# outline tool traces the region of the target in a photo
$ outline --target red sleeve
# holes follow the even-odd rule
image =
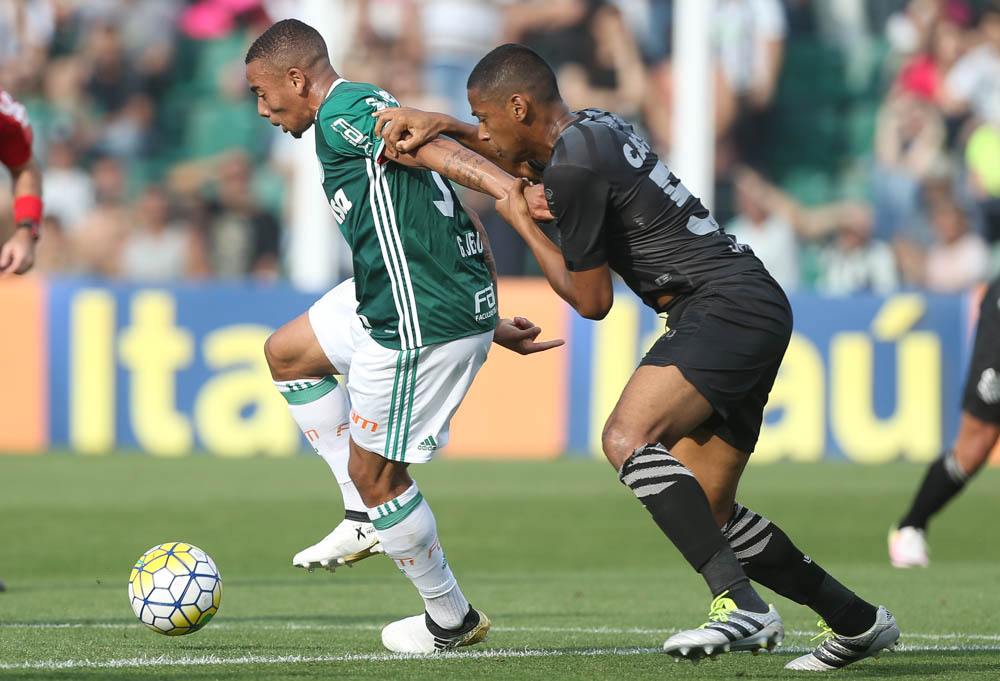
[[[0,161],[9,168],[15,168],[28,162],[32,155],[32,145],[33,135],[24,106],[17,102],[5,91],[0,90]]]

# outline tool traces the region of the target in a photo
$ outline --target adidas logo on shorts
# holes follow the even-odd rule
[[[427,436],[417,447],[417,449],[423,451],[435,451],[438,447],[438,446],[433,436]]]

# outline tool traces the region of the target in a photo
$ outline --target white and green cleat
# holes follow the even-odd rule
[[[772,604],[767,613],[757,613],[737,608],[736,603],[723,592],[712,601],[708,621],[699,628],[680,632],[670,637],[664,644],[663,649],[677,661],[687,659],[695,663],[705,658],[713,659],[724,653],[740,651],[750,651],[756,654],[762,649],[771,650],[781,644],[784,634],[782,619]]]
[[[338,567],[350,566],[363,559],[379,553],[383,553],[376,531],[372,523],[345,519],[330,533],[317,543],[295,554],[292,560],[293,566],[304,568],[311,572],[320,567],[332,572]]]
[[[785,666],[786,669],[808,671],[833,671],[868,657],[878,658],[883,650],[894,650],[900,636],[900,631],[892,614],[883,606],[879,606],[873,626],[867,631],[855,637],[838,636],[822,619],[817,623],[823,631],[816,638],[824,637],[822,643],[810,653],[794,659]]]
[[[416,654],[431,654],[465,646],[469,646],[485,641],[491,624],[489,619],[483,612],[476,610],[471,606],[461,626],[453,630],[444,629],[435,623],[426,613],[393,622],[382,629],[382,643],[388,650],[399,653]]]

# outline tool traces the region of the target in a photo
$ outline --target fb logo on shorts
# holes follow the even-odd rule
[[[495,293],[492,285],[476,292],[475,297],[476,312],[475,319],[480,321],[496,315],[496,302]],[[487,312],[482,312],[484,305]]]
[[[991,368],[987,368],[982,373],[977,386],[977,391],[981,399],[988,404],[994,404],[1000,401],[1000,377],[995,370]]]

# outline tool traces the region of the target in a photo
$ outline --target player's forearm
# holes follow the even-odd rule
[[[488,194],[498,199],[503,198],[511,189],[514,179],[511,175],[498,167],[478,153],[465,147],[453,140],[438,138],[420,147],[412,155],[420,165],[435,171],[443,176],[468,188]]]
[[[523,220],[513,226],[526,243],[536,259],[543,274],[557,294],[579,312],[579,296],[570,272],[566,268],[564,259],[561,251],[532,220]]]
[[[32,159],[23,165],[10,170],[13,182],[13,196],[15,199],[21,196],[31,195],[40,197],[42,190],[42,174],[36,162]]]
[[[456,141],[463,146],[479,154],[506,172],[516,176],[528,177],[534,180],[540,180],[538,173],[521,164],[512,164],[509,160],[498,155],[494,147],[479,137],[479,130],[477,126],[454,118],[445,114],[437,114],[436,125],[439,135],[444,135]]]

